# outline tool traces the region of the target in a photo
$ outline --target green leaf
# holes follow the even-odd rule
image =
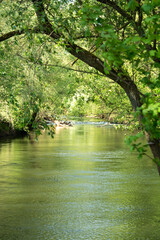
[[[156,50],[153,50],[149,51],[150,56],[155,56],[156,54]]]
[[[142,8],[145,13],[149,14],[150,12],[153,8],[152,4],[146,3],[142,5]]]
[[[128,9],[131,9],[133,11],[139,6],[138,2],[135,0],[130,0],[128,4]]]
[[[156,7],[160,6],[160,0],[153,0],[152,3],[152,4],[154,7],[158,6]]]

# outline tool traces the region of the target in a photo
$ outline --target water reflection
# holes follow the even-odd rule
[[[72,128],[58,129],[54,139],[52,139],[46,135],[41,136],[39,142],[31,143],[27,138],[21,139],[15,139],[1,145],[0,160],[1,158],[0,179],[0,239],[6,240],[15,239],[25,240],[44,239],[71,239],[75,240],[84,239],[101,239],[159,239],[160,209],[159,202],[160,202],[159,179],[155,166],[147,159],[141,160],[137,160],[135,153],[131,155],[128,149],[123,143],[124,136],[122,131],[116,131],[110,127],[103,128],[91,125],[77,125]]]

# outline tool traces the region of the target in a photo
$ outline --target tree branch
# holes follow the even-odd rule
[[[125,11],[114,2],[110,0],[98,0],[96,1],[107,5],[108,6],[112,7],[115,10],[122,16],[128,20],[128,21],[133,23],[133,27],[136,31],[140,37],[145,36],[145,32],[141,25],[143,18],[142,13],[139,5],[138,11],[139,17],[138,22],[135,21],[134,18]],[[155,50],[155,46],[149,45],[150,44],[145,44],[146,49],[147,51],[154,50]],[[160,58],[158,57],[152,57],[153,61],[159,63],[160,63]],[[154,42],[153,45],[155,45]],[[139,3],[140,5],[140,0]]]
[[[24,30],[18,30],[16,31],[12,31],[2,35],[1,37],[0,35],[0,42],[2,42],[14,36],[20,35],[24,34]]]
[[[136,22],[134,18],[120,7],[114,2],[110,0],[97,0],[97,1],[107,5],[111,7],[115,10],[122,16],[130,22],[133,22],[134,24],[134,28],[140,36],[143,36],[145,33],[141,26],[140,27],[139,23]]]
[[[11,31],[7,33],[0,36],[0,42],[2,42],[15,36],[21,35],[27,32],[27,31],[31,33],[40,33],[40,31],[41,33],[40,28],[36,27],[32,29],[28,29],[26,30],[24,29]]]
[[[45,12],[45,9],[43,4],[43,0],[32,0],[33,5],[37,16],[38,21],[40,25],[40,26],[45,34],[50,35],[51,35],[51,37],[55,39],[59,39],[61,36],[57,33],[59,32],[54,31],[53,27],[49,21],[47,16]]]
[[[43,65],[51,67],[56,67],[64,69],[73,71],[83,73],[90,74],[94,74],[102,77],[106,77],[104,75],[94,72],[90,71],[92,72],[81,70],[79,70],[67,67],[54,64],[46,64],[44,63]]]
[[[69,67],[63,66],[56,64],[41,63],[40,63],[37,61],[33,62],[31,61],[27,58],[26,58],[19,54],[17,54],[17,56],[23,59],[28,62],[30,62],[34,64],[37,64],[50,67],[56,67],[72,71],[84,73],[88,74],[92,74],[97,75],[102,77],[106,77],[103,75],[95,72],[89,71],[87,71],[75,69]]]
[[[134,21],[134,20],[131,15],[130,15],[116,4],[115,2],[108,0],[96,0],[99,2],[107,5],[111,7],[119,13],[121,13],[119,14],[130,21]]]

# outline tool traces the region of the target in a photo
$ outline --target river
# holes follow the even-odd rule
[[[155,166],[150,159],[146,158],[138,160],[135,153],[131,153],[129,149],[124,143],[125,133],[120,130],[116,130],[111,126],[102,127],[94,124],[82,124],[78,123],[72,127],[64,128],[57,128],[54,140],[46,134],[42,134],[37,142],[30,141],[28,138],[7,140],[0,143],[0,240],[107,240],[109,239],[114,240],[118,239],[127,240],[156,240],[160,239],[160,179]]]

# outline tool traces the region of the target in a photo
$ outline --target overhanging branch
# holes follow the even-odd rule
[[[140,98],[140,93],[137,88],[137,87],[131,79],[129,75],[123,72],[123,69],[116,70],[112,68],[111,70],[105,69],[108,71],[105,71],[104,62],[98,57],[92,53],[91,53],[85,49],[79,46],[74,43],[70,42],[64,38],[64,42],[65,48],[68,52],[85,63],[89,66],[100,72],[100,73],[109,78],[118,84],[124,89],[130,100],[134,109],[135,109],[141,105]],[[32,0],[36,13],[40,28],[39,27],[38,33],[46,34],[54,40],[59,39],[64,36],[56,31],[55,31],[47,16],[44,11],[43,1],[41,0]],[[3,41],[13,36],[20,35],[26,32],[24,31],[26,30],[21,30],[17,31],[13,31],[9,33],[2,36],[1,36],[0,40]],[[104,1],[107,2],[112,3],[114,2],[108,1]],[[36,31],[34,28],[34,32],[37,32],[37,28]]]
[[[134,20],[131,15],[130,15],[116,4],[115,2],[108,0],[98,0],[96,1],[107,5],[111,7],[115,10],[122,16],[130,21],[134,21]]]
[[[0,42],[2,42],[14,36],[20,35],[24,34],[24,30],[18,30],[16,31],[12,31],[2,35],[1,37],[0,35]]]
[[[133,26],[137,33],[141,36],[143,36],[145,33],[143,29],[139,23],[137,23],[133,17],[120,7],[114,2],[110,0],[98,0],[96,1],[104,4],[105,4],[109,6],[117,12],[123,17],[128,20],[128,21],[133,23]]]
[[[63,66],[56,64],[41,63],[39,63],[39,62],[35,60],[35,62],[31,61],[27,58],[24,57],[19,54],[17,54],[17,56],[27,61],[28,62],[30,62],[34,64],[38,64],[44,66],[51,67],[55,67],[64,69],[77,72],[88,74],[92,74],[97,75],[102,77],[106,77],[104,75],[97,73],[99,72],[87,71],[75,69],[69,67]]]
[[[43,65],[51,67],[56,67],[64,69],[73,71],[87,74],[94,74],[102,77],[106,77],[103,75],[95,72],[89,71],[80,70],[67,67],[54,64],[46,64],[44,63]]]
[[[24,29],[11,31],[7,33],[0,36],[0,42],[2,42],[15,36],[21,35],[27,33],[25,32],[34,33],[38,33],[42,32],[40,30],[40,28],[36,27],[32,29],[26,29],[28,30]]]

